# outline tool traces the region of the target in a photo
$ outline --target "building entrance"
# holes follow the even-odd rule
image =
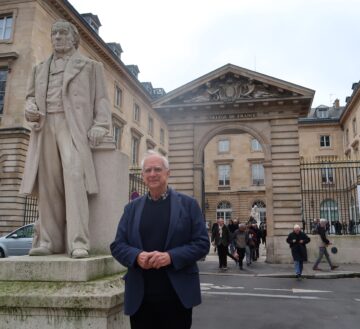
[[[205,176],[206,171],[205,148],[215,136],[247,134],[256,140],[262,147],[263,157],[262,161],[265,179],[263,187],[265,197],[268,239],[267,240],[267,261],[278,262],[289,253],[283,242],[283,236],[287,235],[295,223],[301,223],[301,198],[300,181],[298,117],[307,115],[315,91],[232,65],[228,64],[167,94],[153,103],[153,107],[167,123],[169,134],[169,160],[172,173],[169,183],[178,190],[195,197],[206,213],[206,204],[210,204],[211,200],[205,196]],[[227,183],[227,168],[222,166],[228,163],[217,162],[218,171],[221,175],[219,185]],[[251,208],[252,203],[259,199],[255,187],[253,197],[245,207]],[[259,167],[255,171],[254,180],[260,184]],[[231,166],[235,160],[227,159]],[[222,142],[221,147],[226,147],[226,142]]]

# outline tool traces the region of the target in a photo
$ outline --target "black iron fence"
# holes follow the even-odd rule
[[[320,218],[324,218],[328,220],[328,230],[330,234],[360,234],[359,200],[360,186],[360,161],[342,160],[325,160],[321,161],[302,161],[300,165],[302,204],[302,217],[304,229],[308,233],[312,233],[316,228],[317,222]]]
[[[38,218],[39,215],[38,210],[38,202],[36,197],[28,196],[25,199],[24,218],[23,223],[24,221],[24,225],[26,225],[35,222]]]
[[[144,194],[147,193],[147,188],[143,181],[141,174],[141,169],[139,168],[132,168],[131,170],[130,168],[129,179],[129,200],[132,200],[139,196]]]
[[[129,200],[132,200],[141,195],[147,193],[147,188],[142,179],[141,173],[141,169],[136,168],[134,169],[130,169],[129,178]],[[36,197],[28,196],[25,198],[24,219],[24,225],[34,222],[38,219],[39,215],[38,210],[38,202]]]

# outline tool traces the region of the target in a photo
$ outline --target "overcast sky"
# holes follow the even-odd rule
[[[90,12],[97,15],[101,22],[100,35],[105,42],[119,42],[124,52],[121,58],[125,64],[137,64],[140,70],[139,81],[152,81],[153,87],[162,87],[168,92],[229,63],[315,90],[313,108],[321,104],[331,105],[336,98],[340,98],[340,105],[345,105],[345,97],[351,95],[353,82],[360,81],[360,1],[354,0],[177,0],[69,0],[79,13]]]

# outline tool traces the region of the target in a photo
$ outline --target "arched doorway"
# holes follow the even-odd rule
[[[229,134],[221,133],[210,139],[204,150],[203,191],[206,202],[206,206],[204,212],[206,219],[212,222],[217,218],[222,217],[227,221],[231,219],[236,219],[241,223],[245,223],[249,220],[249,216],[251,211],[251,205],[255,199],[261,209],[261,217],[263,220],[266,215],[265,203],[266,195],[264,160],[264,153],[260,142],[250,134],[239,130],[237,134],[233,133]],[[225,215],[221,210],[222,208],[232,208]]]

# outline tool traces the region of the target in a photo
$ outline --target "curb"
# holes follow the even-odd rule
[[[252,273],[237,273],[215,272],[199,272],[200,275],[207,275],[226,276],[230,276],[253,277],[258,277],[281,278],[296,278],[296,275],[292,273],[268,273],[264,274]],[[342,273],[335,273],[307,274],[303,274],[301,278],[312,279],[332,279],[347,278],[351,278],[360,277],[360,272],[344,272]]]

